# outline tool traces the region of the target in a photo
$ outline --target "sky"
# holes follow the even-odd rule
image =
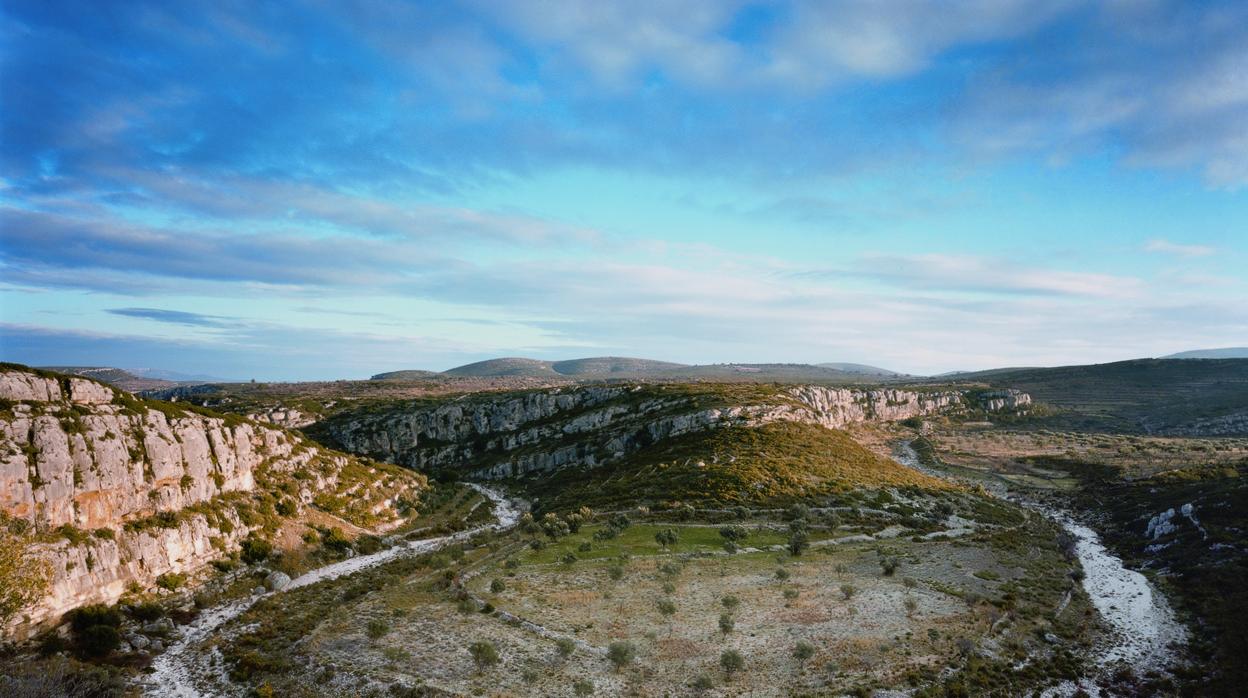
[[[356,378],[400,368],[442,369],[493,356],[634,356],[690,363],[851,361],[917,374],[1007,366],[1093,363],[1248,342],[1248,2],[912,0],[446,2],[342,1],[79,2],[6,0],[0,7],[0,359],[36,365],[107,365],[269,380]]]

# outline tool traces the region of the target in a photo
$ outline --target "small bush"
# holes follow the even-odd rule
[[[248,564],[256,564],[261,562],[268,558],[272,551],[272,544],[265,540],[254,536],[249,536],[241,542],[241,557],[244,562]]]
[[[608,647],[608,658],[617,671],[632,663],[635,660],[637,652],[636,646],[632,643],[627,641],[614,641]]]
[[[390,630],[389,626],[385,621],[378,619],[372,619],[367,624],[366,631],[369,638],[374,640],[379,639],[387,634]]]
[[[569,657],[576,650],[576,644],[571,638],[559,638],[556,642],[556,650],[560,657],[565,658]]]
[[[493,642],[487,641],[477,641],[468,646],[468,650],[479,671],[495,665],[499,662],[499,656],[497,648]]]
[[[185,574],[177,573],[166,573],[156,577],[156,584],[159,588],[171,591],[175,591],[183,586],[188,578]]]
[[[490,592],[496,594],[500,594],[506,590],[506,583],[502,579],[496,578],[490,582]]]

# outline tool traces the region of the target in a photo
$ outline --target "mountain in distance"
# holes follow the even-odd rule
[[[166,389],[181,386],[208,383],[223,383],[231,381],[211,376],[186,374],[160,369],[145,368],[135,369],[124,369],[113,367],[68,366],[45,366],[40,369],[89,378],[105,382],[127,391],[134,392]]]
[[[814,364],[819,367],[833,369],[846,372],[867,375],[890,376],[900,376],[905,374],[874,366],[856,363],[836,362],[828,362],[824,363]]]
[[[127,368],[122,370],[138,377],[184,383],[219,383],[242,382],[237,379],[224,378],[207,374],[192,374],[157,368]]]
[[[1248,359],[1248,347],[1230,347],[1226,348],[1208,349],[1186,351],[1168,355],[1159,358],[1166,359]]]
[[[862,382],[869,379],[892,379],[903,375],[881,368],[857,364],[830,364],[734,363],[691,365],[655,360],[625,357],[593,357],[556,361],[551,361],[522,357],[505,357],[471,363],[439,373],[415,370],[386,372],[374,375],[371,380],[426,380],[440,377],[503,378],[511,377],[582,380],[609,379],[715,380]]]

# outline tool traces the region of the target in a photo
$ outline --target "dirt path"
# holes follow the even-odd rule
[[[142,679],[141,688],[146,695],[165,697],[192,698],[208,695],[220,695],[219,691],[206,693],[199,687],[206,683],[226,686],[229,682],[215,649],[210,652],[204,652],[200,646],[227,622],[239,616],[259,600],[267,596],[352,574],[402,556],[430,552],[467,539],[485,530],[508,530],[517,523],[521,514],[521,507],[495,490],[475,484],[469,484],[493,503],[496,523],[445,536],[401,544],[370,555],[362,555],[321,567],[299,576],[283,589],[232,601],[202,611],[191,624],[178,627],[181,637],[153,660],[152,673]]]

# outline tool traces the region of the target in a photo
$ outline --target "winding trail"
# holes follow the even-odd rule
[[[239,616],[262,598],[359,572],[402,556],[430,552],[461,541],[487,530],[502,531],[514,527],[521,517],[521,506],[490,487],[468,484],[492,502],[497,522],[445,536],[403,543],[369,555],[361,555],[327,565],[304,573],[279,590],[235,600],[202,611],[192,623],[177,628],[182,635],[152,662],[152,672],[144,677],[141,684],[144,694],[163,697],[192,698],[220,693],[204,693],[200,687],[202,680],[209,677],[225,685],[228,681],[220,662],[211,660],[220,656],[214,651],[208,654],[198,647],[229,621]]]
[[[1187,629],[1178,621],[1163,595],[1140,573],[1126,568],[1121,559],[1107,550],[1094,530],[1075,521],[1069,514],[1029,500],[1004,487],[993,487],[993,493],[1022,505],[1051,519],[1076,538],[1075,553],[1085,573],[1082,586],[1110,630],[1109,642],[1098,648],[1094,663],[1102,669],[1120,663],[1128,664],[1138,675],[1153,671],[1165,671],[1175,657],[1175,648],[1187,642]],[[948,474],[921,464],[917,454],[908,442],[903,442],[894,457],[897,462],[930,475],[949,479]],[[1069,696],[1081,689],[1093,696],[1100,696],[1100,689],[1091,680],[1078,683],[1067,682],[1045,692],[1044,696]]]

